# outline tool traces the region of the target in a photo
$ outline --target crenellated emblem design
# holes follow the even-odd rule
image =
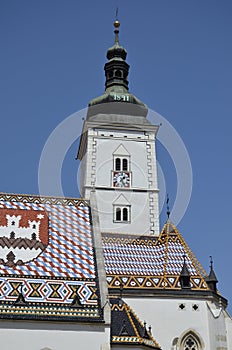
[[[16,265],[21,265],[32,260],[42,253],[48,244],[48,218],[46,213],[44,210],[38,211],[39,210],[0,209],[0,264],[6,265],[12,267]]]

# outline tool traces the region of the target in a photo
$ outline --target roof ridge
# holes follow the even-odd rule
[[[130,313],[133,315],[141,327],[144,328],[145,326],[145,324],[144,326],[136,313],[128,304],[124,304],[126,309],[127,314],[133,327],[136,334],[139,339],[140,342],[143,343],[145,339],[140,335],[138,330],[137,329],[131,316]],[[149,336],[149,340],[154,342],[154,343],[156,347],[160,347],[160,346],[156,340],[150,332],[146,330]]]
[[[193,265],[200,276],[202,276],[205,280],[205,276],[206,278],[208,274],[207,273],[195,255],[189,246],[180,233],[179,232],[179,237],[181,242],[186,250],[186,251],[188,254],[189,259],[191,260]]]
[[[128,304],[123,304],[125,305],[125,309],[128,317],[132,325],[136,335],[138,338],[142,338],[141,337],[136,327],[135,326],[135,325],[130,314],[130,312],[133,313],[133,311],[129,306]],[[140,323],[140,321],[137,315],[134,312],[134,315],[138,322]]]
[[[166,231],[165,233],[165,228],[167,228],[167,225],[172,225],[172,227],[174,230],[174,234],[180,241],[186,251],[188,257],[191,261],[198,274],[204,278],[208,275],[207,273],[193,252],[185,240],[182,235],[173,223],[169,220],[164,224],[164,225],[162,230],[159,236],[158,241],[164,243],[164,240],[161,239],[164,238],[166,246],[168,246],[168,238],[169,238],[171,232],[171,236],[173,236],[173,230],[172,232]],[[167,254],[168,252],[168,247],[167,248]]]
[[[32,194],[20,193],[14,193],[0,192],[0,196],[5,197],[5,200],[11,200],[13,196],[14,197],[21,197],[19,200],[22,200],[22,197],[34,198],[48,199],[61,200],[66,200],[82,202],[86,203],[88,206],[90,201],[82,197],[59,196],[51,195]]]
[[[165,248],[164,264],[164,289],[166,288],[167,278],[167,267],[168,259],[169,253],[168,255],[169,250],[168,237],[168,235],[166,235],[165,240],[165,246],[166,250]]]

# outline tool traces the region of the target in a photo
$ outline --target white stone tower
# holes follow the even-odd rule
[[[105,65],[105,74],[106,78],[105,93],[101,96],[90,101],[87,115],[84,125],[78,153],[78,157],[81,161],[81,193],[83,197],[89,199],[93,190],[96,195],[101,232],[111,232],[135,234],[159,235],[159,217],[157,171],[155,145],[155,140],[158,127],[153,125],[146,119],[147,107],[132,94],[128,92],[128,77],[129,66],[125,61],[127,54],[126,50],[119,44],[118,34],[119,22],[115,20],[115,42],[112,48],[108,48],[107,55],[108,61]]]

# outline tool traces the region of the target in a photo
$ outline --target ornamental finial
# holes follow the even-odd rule
[[[115,20],[114,24],[115,28],[120,26],[120,22],[118,20],[118,8],[117,6],[115,16]]]
[[[117,20],[115,20],[114,25],[115,28],[119,28],[120,26],[120,22]]]
[[[210,260],[210,268],[212,271],[213,267],[213,259],[211,255],[209,256]]]
[[[119,31],[120,23],[118,19],[118,8],[117,6],[116,11],[114,24],[115,30],[114,29],[115,37],[115,43],[119,43],[119,40],[118,35]]]

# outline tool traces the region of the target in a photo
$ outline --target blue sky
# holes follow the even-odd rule
[[[120,33],[120,42],[128,51],[130,91],[169,121],[181,137],[189,153],[193,171],[193,191],[188,209],[178,228],[206,270],[209,264],[209,255],[213,255],[215,271],[219,281],[219,291],[232,303],[231,247],[232,243],[231,216],[232,189],[231,180],[232,75],[232,3],[228,0],[196,0],[192,1],[180,0],[113,1],[107,0],[96,1],[26,0],[2,0],[0,4],[0,32],[1,54],[0,75],[1,155],[0,191],[15,193],[38,193],[38,165],[45,142],[56,126],[71,114],[87,106],[89,100],[104,92],[104,67],[106,49],[113,44],[113,25],[115,9],[119,5]],[[75,197],[78,193],[76,183],[77,163],[74,159],[78,143],[74,143],[67,153],[62,170],[62,178],[65,195]],[[158,142],[157,147],[158,159],[164,173],[172,207],[176,193],[176,182],[174,166],[162,146]],[[161,227],[165,220],[164,212],[161,216]]]

